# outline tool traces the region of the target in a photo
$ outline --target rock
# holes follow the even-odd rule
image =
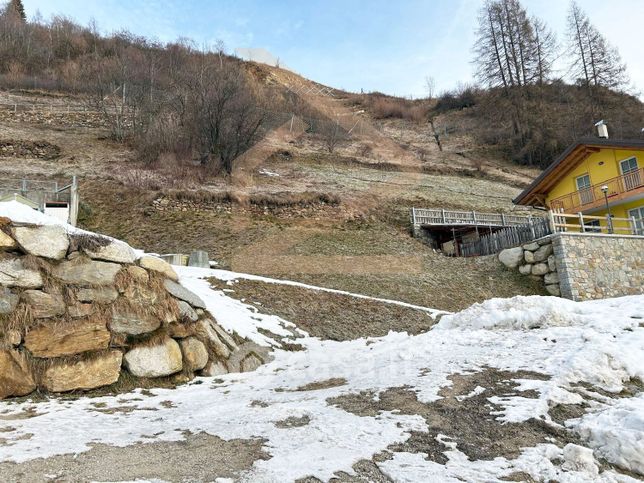
[[[534,254],[534,252],[528,251],[524,251],[524,258],[525,262],[530,264],[535,263]]]
[[[549,256],[553,253],[553,248],[552,244],[547,244],[549,245],[544,245],[534,252],[534,258],[536,262],[539,262],[547,260]]]
[[[557,296],[561,296],[561,294],[559,284],[553,284],[549,285],[546,285],[546,289],[550,295]]]
[[[531,273],[532,265],[530,264],[526,264],[519,266],[519,272],[524,275],[528,275]]]
[[[83,252],[87,254],[91,258],[111,262],[131,264],[136,260],[136,255],[133,249],[126,243],[120,240],[108,239],[108,244],[101,246],[97,244],[91,248],[83,248]]]
[[[194,371],[203,369],[209,361],[208,352],[204,344],[195,337],[189,337],[179,341],[183,356],[184,366],[188,369]]]
[[[499,261],[504,265],[509,268],[516,268],[520,264],[523,259],[523,249],[520,247],[511,248],[505,249],[500,252],[498,256]]]
[[[219,361],[209,361],[201,372],[201,375],[205,376],[210,377],[227,374],[229,372],[226,366],[223,362]]]
[[[242,360],[240,364],[240,372],[250,372],[256,369],[262,365],[263,361],[258,357],[254,354],[250,354]]]
[[[112,384],[118,380],[122,361],[122,353],[117,350],[112,350],[97,356],[91,356],[83,360],[71,362],[60,362],[49,367],[43,375],[41,383],[49,392],[62,392],[81,389],[88,390]]]
[[[205,309],[206,308],[205,304],[201,298],[192,292],[181,285],[171,280],[165,280],[164,286],[169,293],[175,297],[188,303],[194,307],[199,308]]]
[[[125,354],[124,359],[125,366],[134,376],[141,377],[160,377],[170,375],[180,371],[182,368],[182,354],[179,344],[173,339],[167,337],[157,345],[147,346],[139,346],[132,349]]]
[[[94,313],[95,306],[89,303],[81,303],[77,304],[68,306],[68,313],[70,317],[75,318],[87,317]]]
[[[76,294],[77,299],[82,302],[94,302],[104,304],[113,302],[118,296],[118,291],[112,287],[98,287],[94,288],[87,288],[79,289]]]
[[[43,286],[43,280],[39,271],[25,269],[21,259],[7,259],[3,260],[0,260],[0,285],[7,287],[32,288],[33,289],[39,288]]]
[[[21,295],[21,300],[30,306],[32,317],[36,319],[43,318],[50,318],[60,316],[64,314],[66,310],[66,305],[60,296],[54,295],[38,290],[26,290]]]
[[[533,264],[531,271],[532,275],[537,275],[539,276],[544,275],[548,272],[548,268],[547,264],[543,263],[538,263],[534,265]]]
[[[7,350],[0,350],[0,400],[9,396],[23,396],[28,394],[35,390],[36,386],[34,379],[24,354],[16,350],[9,349]]]
[[[232,352],[230,356],[226,362],[229,372],[247,372],[254,369],[258,366],[257,362],[259,361],[259,365],[270,359],[269,348],[260,346],[257,344],[249,341],[239,346],[236,350]]]
[[[188,261],[188,266],[206,268],[210,268],[208,252],[200,250],[194,250],[190,255]]]
[[[549,270],[552,271],[556,271],[556,260],[554,255],[550,255],[547,260]]]
[[[535,251],[539,248],[539,244],[536,242],[532,242],[522,245],[523,249],[529,251]]]
[[[563,457],[564,461],[561,467],[565,470],[568,471],[582,472],[591,475],[599,475],[599,469],[596,463],[592,449],[581,446],[571,443],[570,443],[563,447]]]
[[[69,261],[64,261],[54,268],[52,272],[53,276],[68,284],[75,285],[89,285],[98,286],[111,285],[114,283],[115,277],[121,268],[120,264],[89,260],[82,257]]]
[[[35,227],[18,227],[14,229],[14,235],[15,239],[24,251],[35,256],[58,260],[64,258],[67,252],[69,245],[69,239],[66,231],[64,227],[60,225],[44,225]]]
[[[25,337],[25,346],[36,358],[57,357],[76,354],[88,351],[106,349],[109,344],[111,336],[104,323],[96,319],[87,319],[59,324],[43,324],[29,330]]]
[[[134,311],[123,309],[119,309],[114,311],[110,325],[110,329],[114,332],[132,335],[138,335],[151,332],[157,329],[161,326],[161,320],[149,313],[135,313]]]
[[[15,240],[10,236],[5,233],[1,230],[0,231],[0,251],[6,251],[11,250],[17,247],[17,244]]]
[[[133,265],[126,267],[127,272],[131,278],[138,282],[143,284],[147,284],[149,280],[149,276],[147,271],[143,268]]]
[[[139,265],[145,269],[152,270],[158,272],[162,274],[167,278],[172,280],[176,282],[178,280],[178,276],[175,271],[169,263],[160,258],[148,255],[145,255],[138,260]]]
[[[215,323],[207,319],[199,321],[196,325],[196,332],[204,339],[208,341],[208,343],[214,352],[221,358],[226,359],[230,356],[230,351],[226,345],[222,342],[214,328]]]
[[[180,318],[189,320],[195,322],[200,318],[196,312],[189,304],[185,302],[180,300],[178,303]]]
[[[19,299],[19,295],[15,294],[9,289],[5,287],[0,287],[0,315],[6,315],[12,313],[15,309],[18,303]]]
[[[544,283],[547,284],[558,284],[559,282],[559,277],[557,273],[555,272],[551,272],[544,275]]]
[[[221,340],[228,346],[231,351],[237,349],[237,345],[230,335],[216,323],[212,323],[211,325]]]

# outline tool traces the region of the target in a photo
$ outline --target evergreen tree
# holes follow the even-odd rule
[[[10,0],[5,9],[5,13],[9,13],[14,15],[25,23],[27,18],[22,0]]]

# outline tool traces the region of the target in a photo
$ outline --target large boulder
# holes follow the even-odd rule
[[[135,281],[146,285],[149,281],[149,276],[148,272],[143,268],[135,265],[127,266],[126,270],[129,276]]]
[[[112,384],[118,380],[122,362],[122,353],[116,349],[108,352],[90,356],[85,359],[72,361],[63,361],[55,363],[46,369],[41,380],[41,385],[47,390],[53,392],[62,392],[74,390],[88,390]]]
[[[26,252],[35,256],[58,260],[64,258],[67,252],[69,245],[69,240],[67,232],[63,226],[59,225],[44,225],[33,227],[18,227],[14,229],[14,237],[22,249]]]
[[[12,313],[15,309],[19,301],[19,295],[15,294],[9,289],[5,287],[0,287],[0,315],[6,315]]]
[[[183,356],[184,367],[190,370],[194,371],[203,369],[209,361],[208,352],[204,344],[195,337],[189,337],[179,341]]]
[[[127,352],[124,357],[124,364],[131,374],[138,377],[158,377],[167,376],[175,373],[181,371],[183,366],[181,349],[178,343],[173,339],[167,337],[160,342],[154,345],[144,345],[136,347]]]
[[[121,268],[120,264],[98,261],[88,260],[84,257],[80,257],[73,260],[64,261],[54,268],[52,272],[53,276],[68,284],[75,285],[81,285],[98,286],[111,285],[114,283],[115,277]]]
[[[549,284],[551,285],[546,285],[546,289],[550,295],[557,296],[561,296],[561,293],[559,284]]]
[[[521,273],[523,275],[530,275],[531,273],[532,265],[530,264],[519,265],[519,273]]]
[[[12,250],[12,249],[16,248],[17,245],[15,240],[10,236],[5,233],[1,230],[0,231],[0,251]]]
[[[536,242],[531,242],[523,245],[523,249],[529,251],[535,251],[539,248],[539,244]]]
[[[122,308],[114,309],[110,325],[110,329],[114,332],[131,335],[138,335],[148,333],[158,329],[161,325],[162,321],[152,314],[143,311],[139,312]]]
[[[226,362],[229,372],[248,372],[254,370],[262,364],[270,359],[269,348],[260,346],[253,342],[249,341],[242,344],[235,350],[231,354]]]
[[[509,268],[514,268],[518,267],[523,260],[523,248],[519,247],[503,249],[498,255],[499,261]]]
[[[548,244],[546,245],[540,246],[534,253],[534,258],[535,262],[537,262],[546,261],[551,254],[553,253],[553,248],[552,244]]]
[[[23,396],[28,394],[35,390],[36,385],[25,355],[16,350],[11,349],[7,350],[0,350],[0,399],[12,396]]]
[[[537,263],[532,266],[531,273],[533,275],[539,276],[544,275],[549,272],[548,265],[545,263]]]
[[[206,376],[210,376],[210,377],[222,375],[229,373],[227,366],[223,362],[215,360],[209,361],[201,372],[201,375]]]
[[[108,241],[104,244],[92,244],[88,247],[83,247],[83,252],[85,253],[93,259],[104,260],[104,261],[131,264],[136,260],[136,253],[128,244],[120,240],[110,239],[105,239]]]
[[[57,357],[76,354],[88,351],[107,349],[110,341],[110,333],[107,329],[105,323],[95,319],[86,319],[60,324],[43,324],[29,330],[25,337],[25,346],[34,356],[42,358]]]
[[[197,295],[192,292],[181,285],[171,280],[165,280],[164,286],[169,293],[175,297],[188,303],[194,307],[199,308],[205,309],[206,308],[205,304],[201,298]]]
[[[550,271],[556,271],[556,259],[554,255],[550,255],[547,260],[548,266]]]
[[[158,272],[162,274],[167,278],[172,280],[176,282],[178,280],[178,276],[175,271],[169,263],[160,258],[148,255],[143,255],[138,261],[139,265],[145,269],[154,271]]]
[[[112,303],[118,296],[118,291],[112,287],[95,287],[93,288],[83,288],[78,290],[76,296],[77,299],[82,302],[94,302],[104,304]]]
[[[22,302],[30,306],[30,310],[32,317],[36,319],[57,317],[63,315],[66,310],[66,306],[61,296],[47,293],[40,290],[26,290],[21,295]]]
[[[524,259],[526,263],[530,264],[535,263],[535,261],[534,252],[526,250],[525,252],[524,250]]]
[[[31,288],[39,288],[43,286],[43,278],[39,271],[27,269],[24,266],[21,259],[5,259],[0,261],[0,285],[8,287]]]

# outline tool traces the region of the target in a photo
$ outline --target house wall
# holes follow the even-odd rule
[[[554,199],[577,191],[576,182],[576,178],[585,174],[589,174],[592,185],[598,184],[621,175],[619,162],[625,159],[635,156],[641,168],[644,163],[644,150],[630,150],[606,148],[602,148],[597,152],[590,155],[575,168],[570,172],[550,190],[546,199],[548,205]]]

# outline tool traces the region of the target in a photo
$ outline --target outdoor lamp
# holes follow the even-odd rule
[[[613,233],[612,218],[608,201],[608,196],[607,194],[609,189],[608,185],[604,185],[599,189],[603,192],[605,200],[606,210],[607,208],[608,224],[608,233],[611,234]]]

